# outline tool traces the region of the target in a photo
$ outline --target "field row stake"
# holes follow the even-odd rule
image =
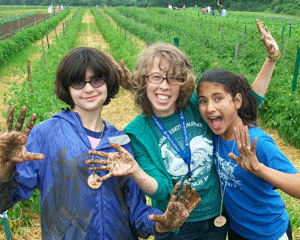
[[[31,73],[30,60],[27,60],[27,64],[28,78],[30,88],[30,92],[33,92],[32,83]]]
[[[56,27],[54,27],[55,34],[56,38],[56,40],[58,40],[57,31],[56,32]]]
[[[50,45],[48,35],[46,32],[46,37],[48,48],[49,49],[50,49]]]
[[[282,62],[283,64],[285,54],[288,41],[288,39],[286,39],[284,50],[282,56],[281,64]]]
[[[42,41],[42,47],[43,55],[44,65],[46,68],[46,61],[45,54],[44,43],[42,39],[41,43]]]
[[[294,93],[296,89],[297,79],[299,70],[300,58],[300,47],[298,47],[297,56],[295,66],[293,81],[292,88],[292,92]]]

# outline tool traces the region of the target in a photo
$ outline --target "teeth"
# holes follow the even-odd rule
[[[163,95],[157,95],[157,99],[158,98],[161,100],[166,100],[170,97]]]

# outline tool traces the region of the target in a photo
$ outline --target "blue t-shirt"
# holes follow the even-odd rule
[[[225,187],[224,201],[226,210],[230,218],[230,227],[236,232],[245,238],[253,240],[277,240],[285,233],[288,227],[289,217],[285,209],[285,205],[279,193],[275,191],[273,185],[261,178],[251,173],[244,170],[233,160],[228,157],[228,153],[233,152],[237,157],[239,154],[235,140],[227,141],[216,135],[214,137],[214,156],[216,167],[222,183],[222,193]],[[278,148],[272,138],[257,127],[249,128],[250,141],[253,142],[254,137],[258,138],[256,149],[256,154],[259,161],[269,167],[285,173],[297,173],[298,171],[292,164],[283,154]]]

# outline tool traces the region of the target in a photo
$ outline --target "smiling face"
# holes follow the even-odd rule
[[[102,85],[103,86],[97,88],[93,87],[90,83],[86,83],[85,87],[83,89],[77,90],[71,87],[69,87],[69,91],[75,105],[73,111],[76,112],[80,113],[88,111],[99,111],[101,112],[103,105],[107,97],[107,87],[106,83]],[[94,72],[90,69],[88,68],[86,72],[85,81],[90,81],[94,76]]]
[[[217,83],[204,81],[198,86],[198,90],[199,110],[202,116],[214,133],[221,136],[224,140],[230,141],[230,140],[234,139],[234,134],[233,127],[243,126],[242,120],[238,115],[238,110],[242,103],[242,98],[240,94],[237,94],[234,99],[224,88],[222,85]]]
[[[152,83],[147,80],[146,89],[147,96],[151,104],[154,114],[158,117],[165,117],[170,115],[174,113],[176,109],[176,101],[179,95],[180,85],[170,84],[168,81],[164,80],[160,83]],[[150,75],[158,75],[164,77],[169,77],[174,75],[172,69],[169,69],[169,63],[165,60],[162,59],[160,62],[158,58],[155,58],[152,66],[149,70],[147,74]]]

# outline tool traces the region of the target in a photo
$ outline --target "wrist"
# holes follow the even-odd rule
[[[169,232],[169,231],[164,228],[160,223],[156,222],[155,221],[154,229],[157,234]]]
[[[251,172],[257,176],[262,177],[266,167],[263,163],[258,163],[257,165],[253,167],[253,172]]]
[[[267,55],[268,59],[275,62],[280,56],[281,54],[279,51],[279,54],[275,56],[271,55],[270,56],[267,52]]]
[[[136,179],[139,177],[142,171],[142,170],[138,164],[137,162],[136,162],[133,167],[132,173],[128,174],[128,176],[129,176],[133,179],[135,180]]]

